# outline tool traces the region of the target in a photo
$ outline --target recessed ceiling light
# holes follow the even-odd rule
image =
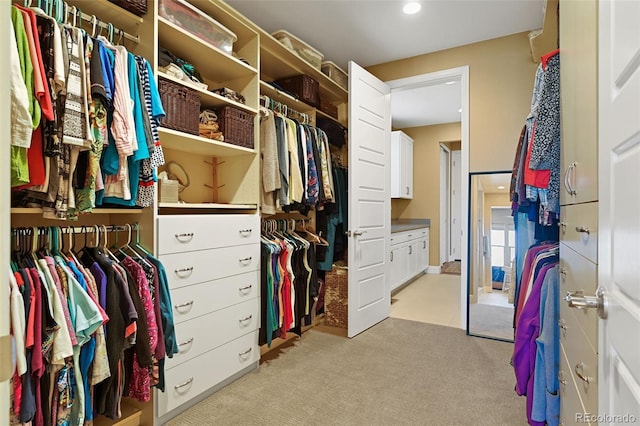
[[[506,187],[501,185],[497,187],[499,190],[506,189],[504,188]]]
[[[462,111],[461,107],[459,110],[458,108],[458,112],[461,113]]]
[[[410,3],[406,3],[403,7],[403,12],[406,14],[414,14],[420,11],[421,7],[421,4],[417,2],[408,2]]]
[[[448,85],[454,84],[457,82],[455,81],[448,81],[443,84]]]

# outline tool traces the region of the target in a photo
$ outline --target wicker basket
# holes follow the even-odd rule
[[[231,106],[226,106],[216,111],[218,118],[218,122],[220,130],[223,134],[225,142],[252,149],[254,148],[254,115],[248,112]]]
[[[298,99],[307,104],[314,107],[320,107],[319,82],[307,75],[297,75],[297,76],[276,80],[275,83],[298,98]]]
[[[159,92],[166,115],[161,121],[161,126],[196,135],[199,135],[200,98],[198,93],[194,90],[166,79],[159,78]]]
[[[138,16],[141,16],[147,13],[147,0],[109,0],[109,1]]]
[[[348,269],[344,267],[336,267],[335,264],[332,270],[327,272],[325,278],[325,324],[331,326],[342,328],[348,328]]]

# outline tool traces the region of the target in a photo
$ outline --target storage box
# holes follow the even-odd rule
[[[275,83],[293,95],[301,101],[311,106],[316,107],[320,107],[320,100],[319,91],[320,87],[318,81],[307,75],[297,75],[297,76],[276,80]]]
[[[200,96],[196,91],[185,86],[163,78],[159,78],[158,85],[161,100],[166,113],[165,117],[161,119],[161,126],[196,135],[200,134],[199,133]]]
[[[112,3],[115,4],[128,11],[138,16],[145,15],[147,11],[147,0],[108,0]]]
[[[323,61],[321,67],[321,71],[325,74],[331,79],[346,90],[348,90],[348,74],[340,68],[332,61]]]
[[[318,69],[320,70],[324,55],[295,36],[284,30],[280,30],[270,34],[285,46],[296,53],[301,58],[305,60]]]
[[[336,119],[338,119],[338,110],[337,106],[334,105],[325,100],[321,97],[320,100],[320,110],[325,113]]]
[[[339,267],[334,265],[331,271],[327,272],[325,278],[325,324],[331,326],[342,328],[348,328],[348,269],[345,267]]]
[[[237,36],[231,31],[203,12],[186,2],[181,0],[159,0],[158,9],[158,14],[164,18],[200,39],[205,41],[211,45],[230,55],[232,54],[233,43],[237,41]]]
[[[226,106],[217,110],[219,128],[222,133],[224,138],[224,142],[252,149],[254,148],[254,115],[248,112],[231,106]]]
[[[158,179],[159,186],[159,190],[160,202],[165,203],[179,203],[179,182],[176,180],[168,180]]]

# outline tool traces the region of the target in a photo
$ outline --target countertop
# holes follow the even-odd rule
[[[430,219],[391,219],[391,233],[401,232],[408,231],[421,228],[430,227]]]

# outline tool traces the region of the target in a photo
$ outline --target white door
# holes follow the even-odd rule
[[[402,172],[401,188],[403,197],[409,199],[413,199],[413,140],[402,132],[401,137],[401,158]]]
[[[388,262],[390,231],[390,137],[391,130],[390,99],[390,88],[355,63],[349,61],[349,158],[348,189],[349,193],[348,212],[349,239],[348,246],[349,259],[348,278],[348,337],[354,336],[389,316],[390,308],[390,280]]]
[[[640,2],[624,0],[599,1],[599,167],[598,282],[604,289],[608,298],[608,316],[599,322],[599,414],[614,416],[634,416],[633,420],[615,417],[610,423],[620,424],[640,422],[640,261],[640,200],[637,195],[637,185],[640,180],[640,56]]]
[[[451,151],[451,225],[449,261],[459,260],[463,257],[461,251],[462,211],[461,207],[462,203],[461,169],[461,150]]]

